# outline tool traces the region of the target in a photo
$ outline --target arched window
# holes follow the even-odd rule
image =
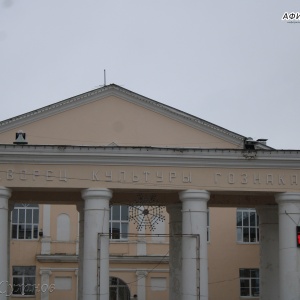
[[[110,277],[110,295],[109,300],[130,300],[130,291],[126,283],[120,279],[115,277]]]
[[[68,215],[63,213],[64,214],[60,214],[57,218],[57,241],[69,241],[70,239],[70,219]]]

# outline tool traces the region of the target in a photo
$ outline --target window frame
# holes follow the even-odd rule
[[[129,223],[129,206],[127,205],[113,205],[110,207],[109,224],[109,235],[110,241],[127,241],[128,239]],[[113,227],[116,226],[117,224],[117,227]],[[119,212],[116,211],[119,210]]]
[[[260,240],[259,231],[259,217],[255,209],[253,208],[237,208],[236,213],[236,237],[237,243],[242,244],[259,244],[259,238]],[[253,220],[253,215],[254,217],[254,225],[252,224]],[[250,237],[254,234],[254,239]],[[246,219],[244,215],[248,215]],[[248,236],[247,240],[244,238]],[[241,215],[241,217],[238,216]]]
[[[12,279],[13,283],[12,290],[12,295],[15,296],[34,296],[36,295],[35,290],[36,292],[36,266],[12,266]],[[31,289],[32,293],[28,293],[29,290],[27,288],[29,284],[32,285]],[[21,283],[15,284],[15,279],[19,279]],[[33,282],[29,283],[28,282],[29,279],[34,279]],[[15,293],[15,287],[18,287],[17,291],[21,292]],[[13,274],[17,272],[17,267],[19,270],[19,274]],[[20,287],[21,285],[21,289],[20,291]]]
[[[39,240],[39,235],[38,231],[39,229],[39,206],[34,204],[15,204],[14,208],[11,213],[11,238],[15,240]],[[28,217],[32,220],[27,220]],[[30,235],[29,237],[28,232]]]
[[[243,298],[259,298],[260,296],[260,273],[258,268],[240,268],[239,271],[240,291],[240,297]],[[242,271],[243,273],[248,272],[250,276],[242,276]],[[243,289],[244,291],[248,290],[248,291],[247,295],[243,295],[242,290]],[[258,289],[258,293],[253,293],[253,289]],[[258,274],[258,276],[252,276],[253,272]],[[247,283],[246,286],[243,286],[242,282]],[[254,282],[256,282],[255,286],[254,287]]]

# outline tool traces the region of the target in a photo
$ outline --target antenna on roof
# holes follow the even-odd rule
[[[104,68],[104,86],[106,86],[106,70]]]

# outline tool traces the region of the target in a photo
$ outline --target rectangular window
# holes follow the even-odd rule
[[[110,212],[109,229],[110,239],[118,240],[123,239],[127,239],[128,237],[128,226],[129,222],[128,217],[128,213],[129,209],[127,205],[114,205],[110,207]]]
[[[242,209],[238,208],[237,211],[237,216],[236,220],[237,224],[237,242],[242,243],[258,243],[259,241],[259,218],[257,214],[255,209],[248,208],[244,208]]]
[[[13,209],[11,217],[12,227],[12,239],[27,239],[25,240],[34,239],[38,239],[38,233],[39,213],[39,209],[38,205],[28,204],[16,204]]]
[[[36,267],[34,266],[14,266],[12,267],[13,289],[12,294],[15,295],[35,295],[35,279]]]
[[[239,270],[240,280],[240,296],[243,297],[259,297],[259,269],[241,269]]]

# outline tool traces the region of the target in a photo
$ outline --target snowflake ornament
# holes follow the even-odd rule
[[[152,205],[156,203],[155,199],[155,195],[145,195],[139,194],[138,199],[135,204],[129,207],[129,221],[133,221],[136,226],[136,230],[140,231],[144,228],[153,231],[156,229],[155,225],[165,220],[165,216],[163,214],[163,210],[164,206]]]

